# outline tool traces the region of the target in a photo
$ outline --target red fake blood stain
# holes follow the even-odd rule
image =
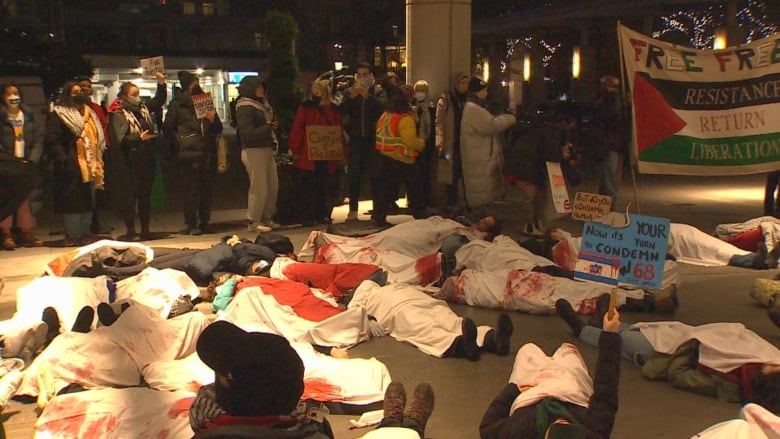
[[[184,416],[188,415],[190,407],[195,398],[193,397],[187,397],[179,400],[173,403],[167,414],[170,419],[176,419],[177,417]]]
[[[420,258],[415,261],[415,269],[419,276],[420,280],[420,285],[428,285],[438,281],[441,274],[440,253],[435,253]]]
[[[328,401],[341,400],[342,396],[341,395],[342,391],[340,387],[329,382],[321,378],[304,379],[304,392],[300,399],[312,399],[318,401]]]

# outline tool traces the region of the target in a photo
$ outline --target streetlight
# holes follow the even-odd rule
[[[572,61],[572,79],[578,79],[580,74],[580,50],[579,46],[574,46],[573,50]]]

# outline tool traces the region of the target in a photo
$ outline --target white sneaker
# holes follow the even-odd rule
[[[251,232],[262,233],[266,233],[272,231],[271,227],[262,224],[258,224],[250,223],[248,226],[248,231]]]
[[[264,226],[269,227],[273,230],[281,227],[281,224],[277,223],[276,223],[272,220],[264,220],[262,223]]]
[[[346,221],[357,221],[358,219],[358,212],[356,211],[349,211]]]

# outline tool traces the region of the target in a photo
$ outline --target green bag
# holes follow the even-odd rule
[[[161,162],[159,158],[156,161],[156,173],[152,189],[150,200],[152,209],[161,209],[166,205],[167,199],[166,189],[165,184]]]

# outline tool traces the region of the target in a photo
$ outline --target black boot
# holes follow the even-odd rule
[[[91,326],[94,320],[95,312],[93,308],[89,306],[84,306],[79,312],[72,328],[72,332],[88,333],[91,329]]]
[[[61,324],[58,315],[57,311],[52,307],[47,307],[43,310],[42,317],[42,321],[47,324],[47,335],[45,341],[44,346],[48,346],[51,342],[60,332],[61,328]]]
[[[564,299],[558,299],[555,304],[557,313],[567,324],[573,331],[574,335],[579,336],[580,333],[585,325],[573,309],[570,303]]]
[[[462,335],[457,340],[458,345],[456,347],[456,356],[466,358],[470,361],[477,361],[480,357],[480,350],[476,343],[477,331],[475,323],[469,318],[464,317],[462,324]]]
[[[498,355],[504,356],[509,353],[510,345],[510,339],[513,332],[513,325],[510,316],[505,313],[501,313],[498,318],[497,325],[486,334],[484,344],[482,348],[485,351],[495,353]]]
[[[118,317],[111,306],[106,303],[100,303],[97,307],[97,312],[99,320],[103,326],[110,326],[116,321]]]
[[[135,227],[134,222],[126,222],[126,232],[125,239],[128,241],[134,241],[136,240],[138,236]]]

